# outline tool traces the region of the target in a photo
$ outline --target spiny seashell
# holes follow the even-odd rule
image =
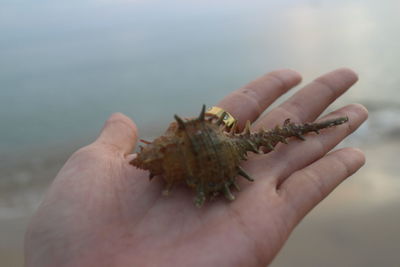
[[[310,132],[319,133],[320,129],[342,124],[348,121],[347,116],[318,123],[293,124],[288,118],[282,126],[269,130],[261,130],[252,134],[250,130],[250,122],[248,121],[244,130],[236,134],[236,124],[228,131],[223,124],[224,113],[218,120],[211,116],[207,115],[204,106],[198,118],[188,119],[182,119],[175,114],[176,122],[172,122],[164,134],[151,142],[144,142],[147,144],[130,163],[135,166],[150,171],[150,179],[156,176],[160,176],[165,180],[166,184],[163,194],[168,195],[174,184],[183,183],[196,191],[195,203],[199,208],[203,205],[206,199],[218,195],[221,191],[229,201],[236,199],[230,190],[231,186],[238,188],[236,181],[237,176],[240,175],[250,181],[254,181],[239,165],[242,160],[246,160],[247,153],[251,152],[263,154],[272,151],[279,142],[287,144],[287,138],[296,137],[304,140],[303,134]]]

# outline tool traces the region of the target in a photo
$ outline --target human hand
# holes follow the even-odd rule
[[[137,169],[129,164],[137,139],[137,129],[133,122],[123,114],[114,114],[106,123],[100,135],[96,141],[74,153],[57,175],[30,224],[25,239],[26,266],[240,266],[264,266],[271,262],[300,220],[341,182],[359,169],[365,162],[363,153],[353,148],[346,148],[327,153],[368,118],[366,109],[360,105],[349,105],[325,116],[330,117],[349,116],[349,123],[325,131],[320,135],[306,135],[306,142],[291,139],[288,145],[278,145],[274,152],[264,155],[255,155],[241,165],[255,180],[254,184],[239,178],[239,183],[242,189],[235,201],[229,202],[222,198],[209,202],[202,208],[196,208],[193,203],[193,192],[184,187],[176,187],[167,198],[161,195],[163,184],[158,177],[149,182],[147,172]],[[227,96],[217,105],[232,114],[242,127],[246,120],[254,121],[253,129],[273,127],[288,118],[297,123],[314,121],[332,102],[356,82],[357,77],[351,70],[339,69],[320,77],[306,86],[282,104],[261,117],[262,112],[280,96],[300,82],[300,75],[290,70],[282,70],[269,73]]]

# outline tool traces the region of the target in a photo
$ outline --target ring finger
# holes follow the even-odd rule
[[[305,167],[322,157],[332,149],[346,137],[356,130],[368,117],[368,111],[361,105],[357,104],[353,104],[342,108],[327,115],[322,118],[321,121],[328,119],[346,116],[348,116],[349,120],[345,125],[338,126],[333,129],[328,129],[319,135],[309,135],[304,142],[302,141],[293,140],[292,143],[287,146],[283,146],[270,157],[267,157],[263,160],[268,161],[268,165],[274,166],[268,174],[275,178],[275,184],[279,186],[290,174]]]

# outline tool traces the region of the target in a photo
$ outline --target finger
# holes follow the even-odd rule
[[[111,149],[116,150],[125,154],[131,153],[135,146],[137,141],[137,128],[133,121],[122,113],[115,113],[106,121],[104,126],[99,136],[95,142],[97,144],[104,145]]]
[[[345,148],[333,152],[325,156],[311,165],[300,171],[295,173],[283,183],[278,192],[289,206],[290,212],[295,212],[297,220],[299,220],[304,217],[307,213],[330,193],[345,179],[350,176],[365,164],[365,157],[362,151],[354,148]]]
[[[275,179],[278,186],[292,173],[303,168],[322,157],[332,149],[346,137],[356,130],[368,117],[368,112],[365,107],[359,104],[353,104],[342,108],[323,117],[319,121],[347,116],[350,120],[345,124],[321,131],[321,134],[317,135],[310,134],[307,136],[305,141],[297,140],[290,140],[293,142],[288,145],[283,145],[275,152],[274,152],[265,160],[272,161],[268,164],[275,166],[270,172]]]
[[[344,68],[341,68],[326,74],[318,78],[299,91],[279,106],[275,108],[258,121],[254,128],[263,127],[272,127],[288,118],[295,122],[300,122],[313,121],[336,99],[351,87],[358,79],[357,75],[352,70]]]
[[[301,81],[301,77],[296,71],[285,69],[283,70],[278,70],[267,74],[251,82],[245,86],[233,92],[219,102],[217,106],[231,113],[238,122],[240,127],[245,125],[246,120],[255,121],[265,109],[279,97]]]

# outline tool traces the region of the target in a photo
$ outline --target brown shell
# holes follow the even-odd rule
[[[321,129],[341,124],[347,121],[347,117],[327,121],[320,123],[315,123],[299,125],[293,124],[287,119],[282,127],[277,127],[269,131],[263,130],[256,133],[250,133],[250,123],[248,122],[242,133],[235,133],[235,125],[228,133],[223,124],[222,117],[216,121],[214,117],[206,115],[204,106],[198,118],[184,120],[175,115],[176,122],[172,122],[164,135],[147,144],[130,163],[138,168],[149,170],[151,178],[155,176],[160,176],[167,182],[163,194],[168,195],[174,184],[184,183],[196,191],[195,203],[198,207],[202,206],[207,198],[218,195],[222,191],[228,200],[235,199],[229,188],[233,185],[238,188],[235,182],[239,174],[250,181],[254,181],[239,165],[241,160],[245,160],[248,152],[265,153],[272,151],[278,142],[286,143],[286,139],[294,136],[303,139],[303,134],[313,131],[317,133]]]

